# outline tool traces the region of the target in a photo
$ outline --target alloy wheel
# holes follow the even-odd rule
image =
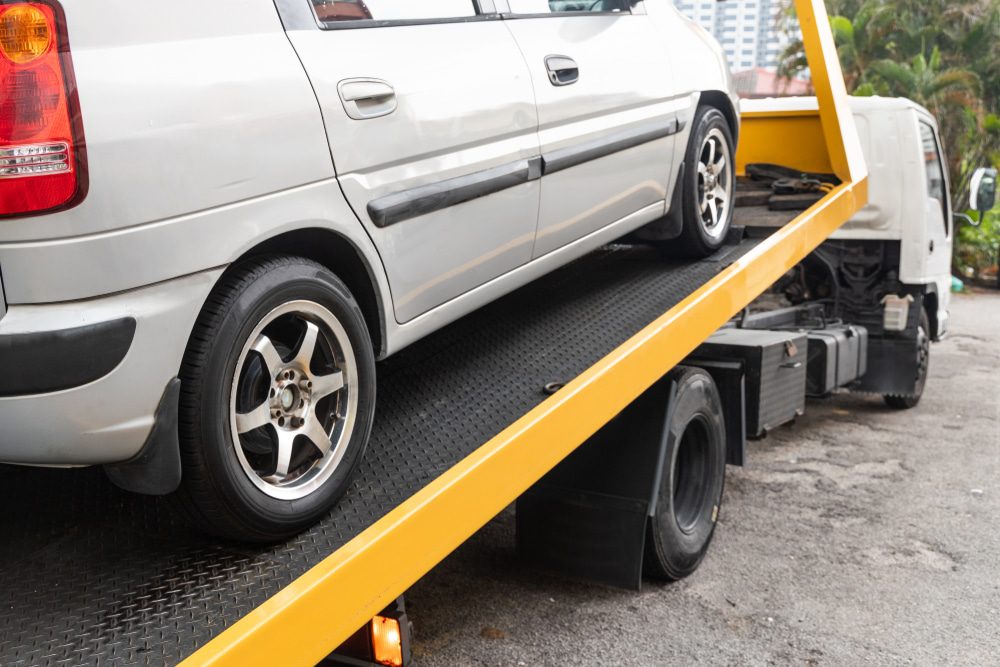
[[[328,309],[313,301],[294,301],[274,309],[263,318],[248,337],[236,366],[230,397],[230,427],[237,457],[245,473],[260,490],[273,497],[289,501],[305,497],[320,487],[333,474],[344,455],[356,422],[358,406],[358,374],[353,349],[344,327]]]
[[[733,199],[734,185],[733,168],[729,143],[724,133],[719,128],[714,128],[706,135],[699,153],[699,161],[697,166],[698,180],[698,199],[702,226],[709,237],[717,240],[726,230]]]

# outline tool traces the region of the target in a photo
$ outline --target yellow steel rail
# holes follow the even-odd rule
[[[758,296],[859,210],[867,202],[867,171],[849,109],[847,96],[822,0],[797,0],[796,4],[819,103],[825,149],[834,171],[844,182],[819,203],[780,230],[552,396],[481,447],[185,660],[182,667],[206,665],[235,667],[315,664],[420,578],[677,364],[718,328]]]

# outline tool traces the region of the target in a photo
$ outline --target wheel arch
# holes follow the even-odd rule
[[[699,101],[699,106],[709,106],[717,109],[723,113],[730,127],[733,137],[734,143],[738,145],[740,125],[738,113],[731,98],[728,94],[720,90],[708,90],[702,92]]]
[[[268,254],[285,254],[306,258],[321,264],[342,279],[360,306],[377,358],[384,358],[386,349],[386,335],[385,306],[374,271],[362,252],[352,241],[337,232],[323,228],[302,228],[283,233],[265,240],[243,253],[233,264],[237,264],[248,258]]]

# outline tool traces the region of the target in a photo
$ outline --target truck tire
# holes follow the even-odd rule
[[[298,257],[274,256],[252,259],[227,271],[204,305],[189,342],[180,373],[179,434],[183,470],[181,486],[173,500],[198,527],[212,534],[241,541],[267,543],[290,537],[320,519],[343,494],[367,444],[373,419],[376,380],[372,345],[359,306],[343,282],[321,265]]]
[[[885,402],[890,408],[898,410],[912,409],[920,402],[929,371],[929,363],[931,339],[929,319],[926,311],[922,307],[917,332],[917,351],[912,372],[916,374],[915,388],[913,395],[887,395],[883,397]]]
[[[726,461],[726,435],[722,404],[714,382],[709,374],[699,369],[679,367],[672,372],[677,389],[669,416],[667,449],[654,514],[648,524],[643,570],[649,578],[674,581],[687,577],[697,569],[709,548],[722,500]]]
[[[685,168],[676,187],[682,188],[681,198],[682,230],[676,239],[656,242],[662,253],[670,257],[704,258],[712,254],[723,245],[730,229],[735,207],[735,147],[731,129],[723,113],[714,107],[702,106],[696,111],[684,160]]]

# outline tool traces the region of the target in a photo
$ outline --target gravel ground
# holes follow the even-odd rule
[[[889,412],[877,398],[845,394],[809,404],[805,417],[751,447],[749,467],[729,469],[723,509],[712,547],[700,570],[683,582],[664,586],[647,581],[641,594],[573,582],[520,565],[513,551],[513,513],[508,509],[416,585],[407,598],[417,635],[414,650],[416,666],[516,665],[983,665],[1000,664],[1000,352],[1000,295],[981,293],[957,298],[952,307],[954,325],[950,338],[933,348],[931,377],[922,404],[912,412]]]

